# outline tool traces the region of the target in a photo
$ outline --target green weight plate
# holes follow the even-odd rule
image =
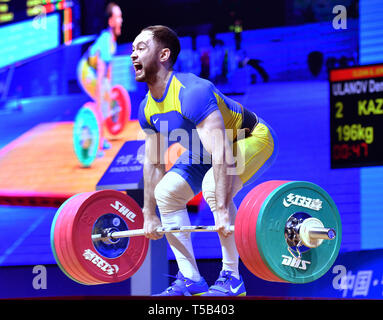
[[[85,167],[89,167],[93,162],[96,158],[99,147],[100,141],[100,129],[98,121],[96,116],[94,112],[91,108],[86,107],[82,107],[76,115],[73,130],[73,141],[74,151],[77,157],[81,164]]]
[[[258,216],[256,230],[256,236],[258,248],[262,260],[275,275],[285,281],[293,283],[306,283],[314,281],[324,275],[330,268],[333,264],[339,252],[342,235],[342,229],[340,217],[338,210],[333,200],[327,192],[320,187],[310,182],[298,181],[292,181],[281,185],[272,191],[263,203]],[[320,246],[309,250],[302,253],[302,257],[300,261],[295,261],[289,251],[284,235],[284,229],[286,222],[290,216],[297,212],[304,212],[315,218],[320,219],[326,228],[334,228],[336,232],[336,238],[333,240],[324,240]]]

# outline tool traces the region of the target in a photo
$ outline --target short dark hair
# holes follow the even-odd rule
[[[155,25],[151,26],[145,28],[141,30],[141,32],[146,31],[151,31],[153,34],[153,39],[165,48],[170,49],[170,56],[169,58],[172,67],[174,65],[180,52],[181,48],[179,39],[175,31],[170,28],[166,26],[160,25]]]
[[[109,18],[112,17],[113,13],[113,9],[115,6],[119,6],[114,2],[111,2],[107,4],[105,8],[105,22],[107,26],[108,24]]]

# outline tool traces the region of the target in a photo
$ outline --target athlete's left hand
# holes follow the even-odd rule
[[[228,210],[224,209],[222,210],[217,210],[217,219],[215,225],[219,234],[226,238],[226,237],[230,236],[233,232],[229,229],[230,227],[230,223],[229,214]]]

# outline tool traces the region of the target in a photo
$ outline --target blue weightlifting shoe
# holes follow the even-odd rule
[[[246,291],[245,286],[241,275],[239,280],[232,276],[232,271],[224,271],[224,270],[220,272],[219,278],[216,281],[214,285],[212,285],[206,293],[201,296],[246,296]]]
[[[206,282],[202,276],[200,281],[196,282],[184,277],[180,271],[179,271],[177,275],[176,279],[166,290],[161,293],[153,296],[194,296],[201,295],[209,290],[209,288]]]

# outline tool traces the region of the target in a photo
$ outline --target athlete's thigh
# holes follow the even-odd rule
[[[193,155],[190,150],[186,150],[177,160],[173,167],[168,171],[177,173],[183,177],[190,186],[193,191],[195,195],[201,191],[203,179],[207,171],[211,168],[211,164],[206,164],[202,162],[200,163],[195,163]]]

